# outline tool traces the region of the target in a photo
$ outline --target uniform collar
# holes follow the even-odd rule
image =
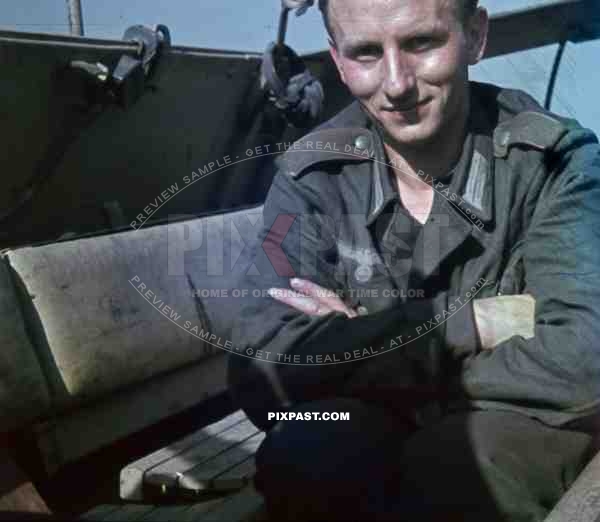
[[[283,157],[284,170],[292,177],[298,178],[317,164],[336,164],[372,162],[372,175],[359,183],[365,183],[365,215],[368,224],[372,224],[385,209],[389,203],[398,197],[389,175],[389,165],[380,135],[375,126],[358,102],[354,102],[330,120],[299,140]],[[454,196],[449,204],[466,220],[480,221],[485,225],[491,223],[493,216],[494,130],[498,119],[495,99],[485,98],[483,89],[479,84],[471,82],[471,109],[468,124],[468,131],[460,158],[454,169],[449,187],[436,188],[445,195],[447,190]]]
[[[471,84],[471,109],[468,124],[468,129],[460,158],[451,173],[452,177],[448,187],[444,182],[434,183],[434,187],[444,195],[454,194],[455,207],[467,220],[470,214],[475,223],[478,219],[484,224],[489,224],[493,217],[493,182],[494,150],[493,133],[495,125],[492,118],[487,112],[477,92],[477,85]],[[374,128],[372,123],[367,124],[375,155],[373,162],[373,172],[367,211],[367,224],[371,225],[383,212],[391,201],[397,200],[398,196],[390,178],[388,162],[379,133]]]
[[[370,130],[370,125],[358,102],[354,102],[336,116],[296,142],[290,145],[282,160],[282,165],[287,173],[294,178],[298,178],[318,164],[332,163],[336,164],[370,162],[376,157],[373,148],[376,138]]]
[[[471,84],[471,109],[468,124],[468,130],[461,156],[455,168],[449,188],[450,193],[458,195],[456,203],[462,214],[471,215],[486,225],[492,223],[494,212],[494,144],[493,137],[497,119],[489,112],[490,108],[485,106],[478,92],[477,84]]]
[[[375,158],[373,162],[369,202],[366,219],[367,226],[372,225],[388,206],[392,202],[398,200],[398,193],[392,183],[388,159],[384,148],[382,139],[377,131],[371,130],[371,134],[374,145]]]

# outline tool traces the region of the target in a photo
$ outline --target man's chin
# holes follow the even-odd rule
[[[364,104],[363,108],[370,117],[371,121],[377,126],[384,136],[386,143],[393,146],[404,147],[414,147],[418,148],[434,142],[437,134],[439,133],[438,126],[429,118],[420,118],[415,121],[405,121],[403,116],[394,116],[393,113],[380,113],[377,118]]]
[[[386,132],[386,141],[390,141],[390,145],[396,145],[400,147],[413,147],[417,148],[425,146],[433,142],[436,134],[432,129],[428,128],[424,125],[420,124],[421,125],[408,125],[401,128],[385,128]]]

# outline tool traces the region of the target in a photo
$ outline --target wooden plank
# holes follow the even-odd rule
[[[250,485],[238,493],[230,496],[220,505],[204,514],[204,515],[194,520],[194,522],[244,522],[254,519],[263,508],[264,504],[263,497]]]
[[[213,480],[213,488],[217,491],[225,491],[241,489],[250,483],[256,472],[255,459],[253,455],[244,461],[220,475]]]
[[[225,496],[196,503],[192,505],[186,504],[158,506],[150,504],[108,504],[98,506],[81,516],[82,519],[103,522],[179,522],[191,516],[196,517],[218,506],[229,498]],[[189,510],[193,510],[193,515],[188,514]]]
[[[177,485],[177,478],[188,470],[205,462],[216,455],[260,432],[250,421],[243,421],[222,432],[217,436],[206,440],[188,450],[161,464],[147,472],[144,480],[149,483],[167,488],[174,487]]]
[[[215,423],[203,428],[172,444],[138,460],[128,465],[120,471],[120,494],[121,498],[129,500],[142,500],[142,486],[144,475],[152,468],[163,463],[173,457],[182,453],[197,444],[247,419],[246,415],[240,410],[237,411]]]
[[[178,476],[178,487],[184,489],[189,489],[197,491],[209,489],[212,489],[217,476],[246,460],[255,453],[266,436],[264,432],[260,432],[255,435],[221,453],[210,460],[206,461]]]
[[[152,512],[148,513],[140,522],[182,522],[191,518],[195,518],[223,503],[226,499],[226,497],[208,500],[191,505],[163,506],[155,508]]]
[[[162,448],[128,465],[125,469],[134,468],[140,470],[147,471],[156,466],[185,451],[191,447],[213,436],[215,436],[229,428],[247,419],[246,415],[240,409],[226,417],[187,436],[164,448]]]

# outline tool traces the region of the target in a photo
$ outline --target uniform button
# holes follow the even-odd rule
[[[500,143],[502,146],[506,146],[509,144],[510,138],[510,133],[508,132],[503,132],[500,138]]]
[[[364,135],[361,135],[356,138],[354,143],[356,148],[359,149],[365,150],[369,148],[370,144],[370,140],[368,136]]]
[[[373,275],[373,270],[371,265],[359,265],[355,271],[354,276],[357,281],[362,283],[366,283],[370,280]]]
[[[360,305],[356,310],[357,313],[362,316],[367,315],[368,315],[368,311],[367,307]]]

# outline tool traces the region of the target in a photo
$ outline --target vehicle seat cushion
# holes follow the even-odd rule
[[[209,344],[206,331],[217,336],[220,314],[227,312],[228,307],[222,299],[204,300],[196,295],[204,288],[227,288],[235,280],[231,267],[231,249],[239,251],[256,228],[251,226],[244,240],[238,231],[231,233],[233,221],[249,222],[248,215],[262,215],[260,208],[228,214],[199,218],[107,235],[37,246],[24,247],[8,252],[7,256],[26,303],[26,315],[38,347],[43,368],[48,375],[56,406],[61,407],[91,399],[214,354],[226,341],[220,336]]]
[[[0,431],[4,432],[15,429],[46,412],[50,406],[50,398],[48,386],[40,365],[32,343],[27,333],[23,316],[15,287],[9,272],[9,268],[4,257],[0,257],[0,418]]]

